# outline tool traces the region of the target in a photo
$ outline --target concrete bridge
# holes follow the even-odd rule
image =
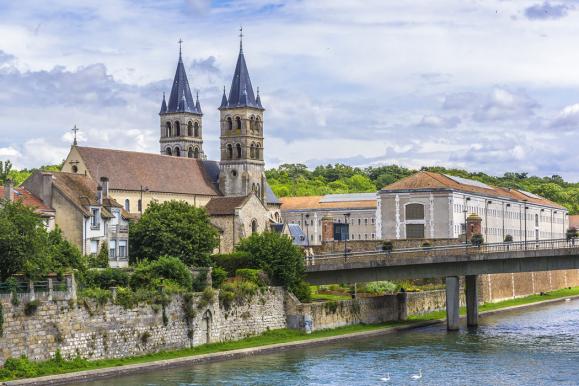
[[[560,239],[534,241],[487,244],[476,246],[467,244],[435,247],[401,249],[388,252],[382,251],[373,251],[325,254],[311,257],[306,260],[306,281],[316,285],[342,283],[355,283],[386,280],[429,278],[446,278],[446,294],[447,328],[451,330],[457,330],[459,325],[459,276],[465,276],[465,287],[467,311],[467,324],[475,327],[478,323],[478,292],[477,287],[478,275],[485,274],[529,272],[574,269],[579,269],[579,241]]]

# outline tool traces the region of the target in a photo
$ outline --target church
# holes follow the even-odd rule
[[[160,127],[159,134],[160,154],[127,151],[79,146],[75,139],[61,172],[86,175],[96,181],[106,177],[110,196],[124,207],[125,211],[138,218],[153,200],[160,202],[175,200],[181,200],[198,207],[205,207],[221,234],[220,252],[229,252],[241,238],[270,229],[271,225],[281,222],[281,203],[268,185],[265,177],[263,108],[258,90],[254,94],[243,50],[243,43],[240,39],[240,48],[228,97],[224,89],[220,107],[220,161],[207,160],[203,147],[203,114],[198,93],[194,97],[189,84],[180,48],[176,72],[168,100],[163,96],[160,111]]]

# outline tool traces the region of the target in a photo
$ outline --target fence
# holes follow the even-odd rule
[[[48,277],[44,280],[34,281],[25,280],[21,277],[16,276],[14,281],[0,282],[0,299],[10,299],[13,301],[24,302],[36,300],[43,300],[47,301],[58,300],[65,300],[76,299],[76,286],[73,274],[66,274],[62,278],[54,277]]]

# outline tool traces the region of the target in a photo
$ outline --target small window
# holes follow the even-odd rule
[[[251,227],[252,233],[256,233],[258,231],[258,227],[257,220],[255,219],[253,219],[251,223]]]
[[[193,125],[191,121],[189,121],[187,125],[187,130],[188,134],[187,135],[191,137],[192,135],[193,137]]]
[[[74,173],[78,173],[78,167],[77,165],[73,165],[72,168],[72,172]]]
[[[172,155],[172,151],[171,148],[167,147],[166,150],[166,155],[170,156]]]
[[[179,147],[175,147],[174,151],[174,155],[177,157],[180,157],[181,156],[181,152]]]
[[[200,123],[196,122],[194,124],[194,135],[195,137],[199,137],[200,135],[199,128],[200,130],[199,124]]]
[[[424,205],[420,204],[407,204],[405,210],[406,216],[406,220],[420,220],[424,219]]]
[[[137,203],[138,207],[138,211],[141,212],[142,212],[143,208],[142,207],[142,202],[140,198]]]
[[[241,144],[237,143],[236,146],[236,155],[239,160],[242,156],[242,151]]]
[[[193,158],[198,159],[199,157],[199,148],[197,147],[195,147],[193,153]]]
[[[229,159],[233,159],[233,146],[230,144],[228,144],[227,147],[227,158]]]
[[[422,224],[406,224],[406,238],[409,239],[423,239],[424,237],[424,225]]]
[[[125,240],[119,240],[119,245],[118,256],[122,258],[125,257],[127,257],[127,241]]]
[[[129,199],[125,199],[124,209],[128,212],[130,212],[130,201]]]
[[[94,228],[98,228],[100,224],[100,210],[97,208],[92,208],[91,210],[92,214],[91,219],[91,227]]]
[[[171,129],[171,124],[170,122],[166,122],[165,132],[165,136],[167,137],[171,137],[172,136]]]
[[[175,136],[181,136],[180,126],[180,122],[176,121],[175,124]]]
[[[236,128],[237,130],[241,130],[242,126],[241,119],[238,115],[237,117],[235,117],[236,124]]]
[[[188,158],[193,158],[193,148],[191,147],[189,147],[188,152]]]
[[[233,128],[233,124],[232,119],[231,117],[227,117],[227,126],[228,130],[232,130]]]
[[[116,257],[116,240],[111,240],[109,243],[109,257],[112,258]]]

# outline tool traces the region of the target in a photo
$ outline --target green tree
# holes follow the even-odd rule
[[[108,268],[109,266],[109,257],[108,244],[107,242],[103,242],[100,249],[98,254],[92,258],[90,263],[91,267],[96,268]]]
[[[7,178],[9,178],[12,168],[12,166],[11,161],[8,160],[4,162],[0,161],[0,184],[4,184]]]
[[[292,240],[288,237],[275,232],[264,232],[260,234],[253,233],[250,237],[241,240],[236,250],[240,252],[245,252],[249,257],[249,268],[257,268],[266,272],[274,285],[281,285],[291,291],[303,301],[306,295],[302,294],[304,285],[304,256],[302,250],[298,247],[292,244]]]
[[[209,255],[219,244],[218,231],[210,222],[206,211],[201,208],[197,208],[182,201],[169,201],[162,203],[152,202],[143,214],[140,220],[130,225],[130,259],[133,264],[138,260],[155,260],[164,255],[177,257],[182,260],[185,264],[195,266],[210,266]]]

